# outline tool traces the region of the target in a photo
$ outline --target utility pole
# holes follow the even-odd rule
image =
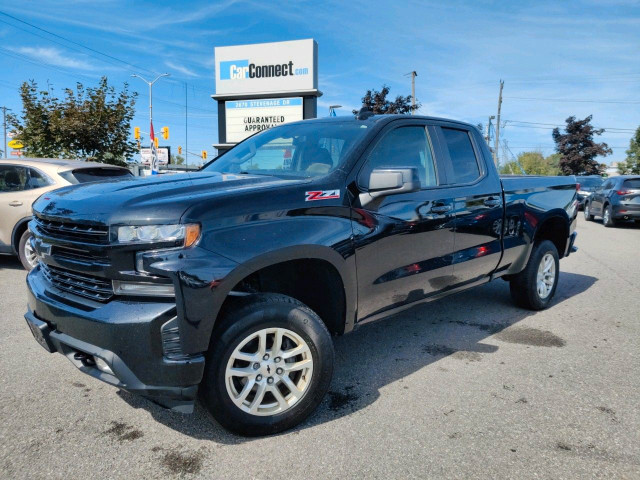
[[[188,101],[187,88],[187,84],[185,81],[185,164],[188,171]]]
[[[9,158],[7,156],[7,135],[6,126],[7,128],[6,119],[6,114],[7,110],[11,110],[4,106],[2,107],[1,107],[3,111],[3,125],[4,141],[2,151],[4,155],[5,158]]]
[[[417,71],[408,72],[405,76],[411,75],[411,92],[412,106],[411,115],[415,114],[416,99],[415,96],[415,78],[417,75]]]
[[[500,126],[501,112],[502,96],[504,81],[500,80],[499,96],[497,113],[496,122],[495,144],[494,153],[494,162],[497,168],[499,161],[499,140]]]
[[[151,174],[154,175],[158,173],[158,165],[157,152],[155,149],[154,140],[155,136],[153,128],[152,119],[152,87],[154,83],[162,77],[169,76],[169,73],[164,73],[157,76],[154,80],[150,82],[141,76],[137,74],[133,74],[130,76],[139,78],[146,83],[149,87],[149,105],[150,127],[150,145],[152,154],[151,165]]]

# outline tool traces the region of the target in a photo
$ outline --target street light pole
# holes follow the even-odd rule
[[[144,78],[137,74],[133,74],[130,76],[139,78],[147,84],[149,88],[149,105],[150,127],[150,132],[153,135],[150,135],[151,145],[150,145],[152,154],[151,163],[151,174],[158,174],[157,156],[157,152],[154,156],[154,137],[152,119],[152,87],[154,83],[158,80],[163,77],[169,76],[168,72],[159,75],[152,81],[148,81]]]

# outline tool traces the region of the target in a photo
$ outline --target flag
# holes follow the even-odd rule
[[[158,174],[158,154],[155,146],[155,142],[154,131],[152,121],[150,124],[150,129],[151,151],[151,174],[154,175]]]

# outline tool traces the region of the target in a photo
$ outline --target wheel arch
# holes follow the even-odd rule
[[[228,273],[214,292],[214,300],[215,310],[210,335],[212,334],[222,312],[234,302],[238,295],[250,293],[254,288],[261,293],[281,293],[291,296],[308,305],[322,318],[330,332],[334,334],[343,334],[353,329],[357,305],[357,290],[355,274],[355,264],[353,256],[345,258],[330,247],[311,245],[304,245],[285,248],[263,254],[242,263],[236,268]],[[295,273],[297,278],[287,278],[282,281],[273,277],[279,274]],[[331,295],[334,299],[329,301],[322,296]],[[311,285],[315,287],[313,291],[304,292]],[[265,279],[266,283],[261,285],[255,283]],[[275,290],[268,290],[270,286]],[[335,302],[336,294],[339,298]]]
[[[22,234],[27,230],[29,221],[32,219],[32,215],[21,219],[16,223],[13,229],[11,237],[11,246],[13,247],[14,253],[18,254],[18,247]]]
[[[570,221],[565,211],[550,213],[538,226],[534,232],[533,243],[539,242],[545,240],[550,240],[556,247],[560,259],[564,256],[568,240],[569,239]]]

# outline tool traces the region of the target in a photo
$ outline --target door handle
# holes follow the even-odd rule
[[[484,200],[484,205],[490,207],[496,207],[501,205],[501,199],[493,197],[490,197]]]
[[[431,207],[431,212],[437,214],[443,214],[450,211],[453,207],[450,205],[435,205]]]
[[[9,205],[15,207],[24,205],[23,204],[23,202],[19,201],[13,201],[9,203]]]

